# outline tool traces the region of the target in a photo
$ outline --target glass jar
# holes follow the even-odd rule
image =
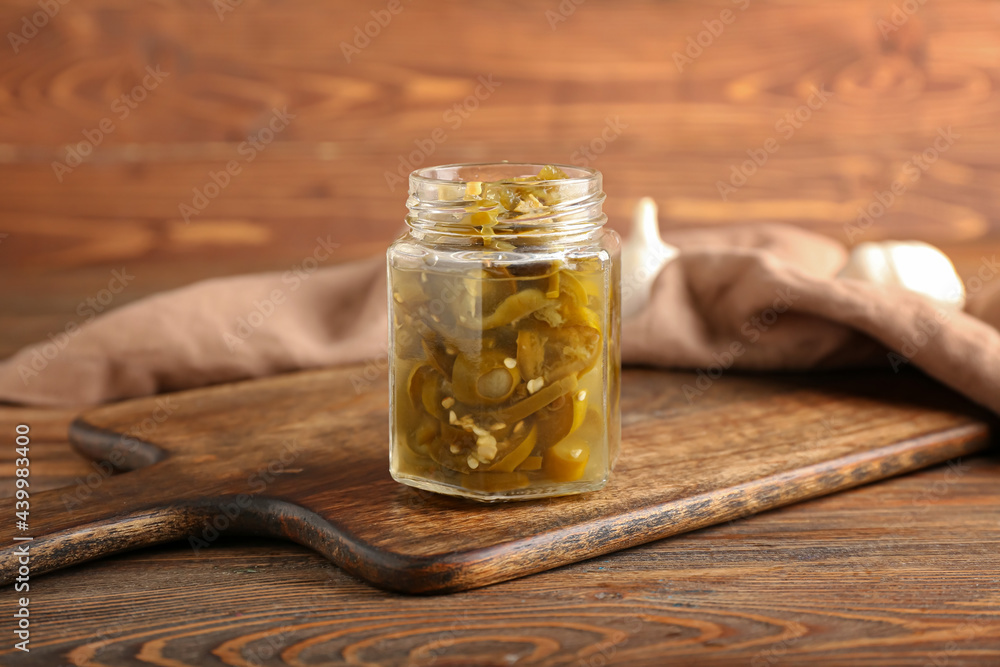
[[[428,490],[487,501],[566,495],[599,489],[607,482],[618,452],[620,437],[620,243],[617,233],[604,229],[602,178],[596,170],[569,166],[499,163],[448,165],[417,170],[409,176],[408,231],[388,249],[390,352],[390,471],[396,481]]]

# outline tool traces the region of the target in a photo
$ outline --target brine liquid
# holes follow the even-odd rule
[[[392,376],[391,473],[400,481],[441,492],[490,499],[551,495],[600,488],[606,480],[618,446],[618,342],[607,335],[618,323],[611,320],[614,276],[595,259],[572,265],[562,261],[493,266],[452,271],[390,267],[390,311],[393,352]]]

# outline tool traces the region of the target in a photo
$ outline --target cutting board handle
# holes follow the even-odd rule
[[[8,519],[0,524],[0,584],[6,585],[24,576],[25,569],[31,574],[39,574],[114,553],[180,538],[186,535],[192,519],[190,508],[172,507],[170,499],[177,497],[177,488],[165,488],[160,482],[164,467],[173,467],[160,461],[167,457],[161,450],[147,443],[124,441],[120,436],[113,439],[95,439],[89,442],[77,442],[78,448],[95,457],[91,473],[77,478],[75,485],[34,493],[28,476],[27,497],[17,498],[17,488],[9,503]],[[114,456],[114,442],[128,444],[127,455]],[[20,523],[23,519],[13,513],[27,509],[25,525]],[[115,472],[138,468],[122,475]],[[27,506],[17,504],[18,500],[27,501]]]

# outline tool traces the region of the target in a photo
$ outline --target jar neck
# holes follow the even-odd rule
[[[491,164],[458,164],[420,169],[410,174],[407,223],[414,235],[445,243],[478,243],[477,239],[516,246],[524,244],[536,245],[546,241],[569,241],[590,237],[604,225],[607,219],[602,210],[604,199],[601,174],[593,169],[557,165],[566,178],[531,180],[547,165],[520,163],[495,163]]]

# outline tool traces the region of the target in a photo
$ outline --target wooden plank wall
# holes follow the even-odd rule
[[[126,265],[144,276],[123,300],[207,275],[293,266],[311,253],[319,236],[340,244],[340,258],[380,251],[401,227],[405,190],[385,177],[413,162],[512,160],[587,162],[605,172],[611,225],[622,228],[637,197],[650,194],[660,202],[664,225],[709,225],[766,220],[794,222],[848,241],[912,236],[942,243],[976,243],[1000,227],[1000,114],[1000,7],[984,0],[845,0],[834,2],[799,0],[547,0],[498,3],[419,0],[322,1],[318,0],[6,0],[0,14],[0,234],[0,282],[16,287],[30,279],[34,294],[48,295],[69,309],[108,278],[109,266]],[[895,182],[903,192],[858,235],[844,231]],[[719,186],[750,152],[768,159],[739,187],[720,196]],[[260,150],[245,143],[285,108],[291,117]],[[215,193],[211,178],[231,161],[240,171]],[[913,163],[949,127],[953,136],[925,163]],[[4,294],[3,309],[24,313],[32,304]],[[376,35],[355,52],[344,50],[366,27]],[[68,146],[88,153],[77,166]],[[184,206],[205,205],[186,220]],[[207,185],[211,200],[195,201]]]

